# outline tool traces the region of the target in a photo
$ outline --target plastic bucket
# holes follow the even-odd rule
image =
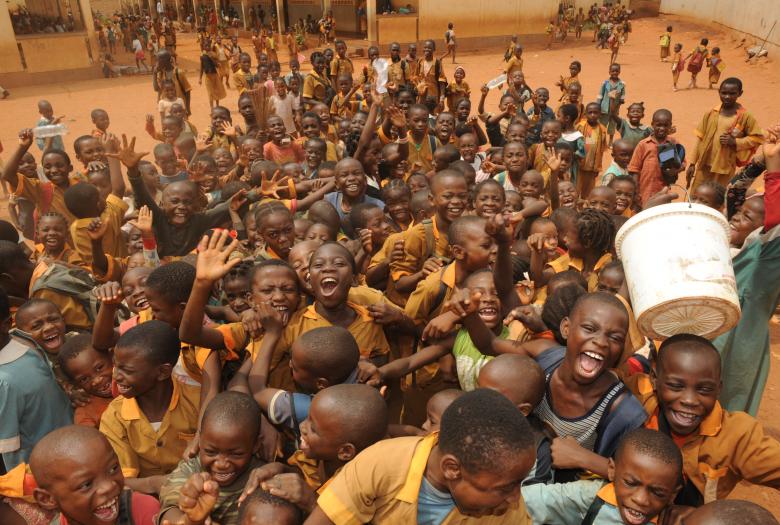
[[[639,328],[645,336],[655,339],[664,339],[679,333],[691,333],[711,339],[733,328],[739,320],[740,309],[729,244],[729,227],[723,215],[704,205],[684,203],[673,203],[650,208],[629,219],[618,232],[615,240],[617,254],[623,264],[627,285]]]

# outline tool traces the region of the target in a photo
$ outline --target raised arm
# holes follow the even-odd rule
[[[20,131],[18,135],[19,139],[19,145],[16,150],[8,160],[3,172],[3,179],[7,181],[11,186],[11,190],[16,190],[18,183],[18,168],[20,162],[31,146],[33,141],[33,133],[32,129],[27,128]]]
[[[108,165],[112,190],[112,194],[120,198],[124,197],[126,189],[124,179],[121,172],[121,162],[117,157],[108,156]],[[118,153],[120,149],[118,139],[115,135],[108,133],[103,133],[98,140],[104,145],[106,153]],[[126,140],[126,136],[123,135],[124,144],[124,148],[128,147]],[[132,146],[134,149],[135,138],[132,138]]]

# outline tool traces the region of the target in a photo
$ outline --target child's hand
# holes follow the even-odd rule
[[[502,245],[510,243],[512,240],[512,234],[502,213],[497,213],[485,223],[485,232],[495,240],[497,244]]]
[[[526,306],[532,303],[535,293],[535,283],[530,280],[524,280],[515,284],[515,289],[518,296],[522,305]]]
[[[527,240],[527,244],[530,250],[535,253],[540,254],[544,251],[546,242],[546,234],[542,233],[534,233],[529,236]]]
[[[248,309],[241,313],[241,322],[245,331],[249,334],[252,339],[258,338],[264,331],[259,315],[254,309]]]
[[[208,150],[212,143],[210,139],[208,134],[202,131],[197,137],[195,141],[196,149],[198,153]]]
[[[513,102],[507,103],[507,107],[506,111],[507,115],[515,115],[517,112],[517,105]]]
[[[547,148],[545,161],[553,174],[559,172],[561,164],[561,157],[560,153],[556,152],[555,147]]]
[[[123,301],[124,297],[120,283],[113,281],[111,281],[97,286],[93,291],[94,294],[102,305],[119,305]]]
[[[393,245],[390,255],[390,262],[397,262],[402,261],[405,257],[405,252],[404,248],[405,242],[403,239],[398,239]]]
[[[260,467],[256,468],[251,471],[243,490],[238,500],[240,506],[248,496],[256,490],[261,487],[264,482],[272,478],[278,474],[282,474],[286,468],[283,464],[276,462],[272,463],[269,463]]]
[[[477,311],[480,304],[481,292],[472,291],[468,289],[456,290],[445,306],[446,309],[453,312],[461,318]]]
[[[695,173],[696,169],[696,165],[692,163],[688,166],[688,167],[686,171],[686,189],[690,189]]]
[[[148,155],[148,152],[138,152],[134,151],[136,139],[134,136],[129,143],[125,134],[122,134],[122,147],[118,153],[106,153],[108,157],[119,159],[126,167],[131,168],[136,167],[138,163],[144,156]]]
[[[29,148],[32,144],[34,137],[33,130],[29,128],[21,129],[18,134],[19,142],[20,146],[24,148]]]
[[[380,385],[382,378],[378,368],[372,363],[366,359],[360,359],[358,363],[356,379],[358,383],[362,383],[376,388]]]
[[[300,475],[296,473],[285,473],[277,475],[261,484],[262,488],[273,495],[288,501],[308,513],[314,510],[317,504],[317,495],[308,485]]]
[[[420,338],[424,341],[438,340],[454,332],[459,321],[458,319],[454,319],[451,315],[439,315],[427,323]]]
[[[391,122],[393,126],[400,130],[405,130],[407,127],[407,121],[405,112],[401,108],[394,105],[387,108],[387,112]]]
[[[86,170],[88,173],[97,171],[101,171],[105,169],[106,165],[101,161],[95,160],[96,161],[91,161],[87,164],[87,168]]]
[[[89,237],[92,241],[96,241],[101,240],[104,236],[106,232],[108,227],[108,222],[104,223],[100,218],[93,218],[87,227],[87,233]]]
[[[147,114],[146,117],[146,121],[147,125],[150,124],[154,125],[154,116],[151,114]]]
[[[655,206],[671,203],[675,199],[679,197],[676,193],[672,192],[671,188],[667,186],[653,196],[645,203],[644,208],[645,209]]]
[[[185,514],[190,523],[196,524],[200,524],[205,522],[209,516],[215,505],[219,494],[219,486],[216,481],[211,480],[211,474],[204,472],[200,472],[191,476],[184,485],[181,490],[178,504],[179,510]]]
[[[247,202],[247,189],[242,189],[235,193],[229,200],[229,206],[231,211],[237,213],[242,206]]]
[[[532,306],[528,305],[515,308],[508,314],[504,320],[504,325],[508,325],[514,321],[519,321],[529,330],[536,333],[540,333],[546,331],[547,327],[543,321],[542,321],[540,312]]]
[[[153,213],[148,206],[142,206],[138,212],[138,216],[136,220],[127,221],[129,224],[141,231],[142,237],[149,238],[154,236],[153,225]]]
[[[50,123],[50,125],[56,125],[60,123],[65,117],[65,115],[60,115],[52,120]]]
[[[491,161],[486,159],[482,163],[480,168],[483,172],[493,175],[496,171],[496,165],[492,162]]]
[[[489,89],[486,84],[483,84],[480,89],[482,96],[485,97],[488,95],[489,91]]]
[[[369,255],[373,253],[373,248],[372,235],[370,230],[366,229],[358,229],[358,234],[362,249],[365,253]]]
[[[443,262],[439,259],[435,257],[431,257],[425,261],[422,268],[423,276],[426,277],[442,268]]]
[[[582,453],[585,449],[572,437],[568,436],[563,438],[555,438],[552,443],[551,450],[553,466],[560,469],[566,469],[581,468]]]
[[[477,115],[472,115],[467,118],[466,123],[467,126],[474,127],[477,125],[478,119]]]
[[[780,125],[776,125],[766,130],[767,139],[762,148],[767,172],[775,172],[780,171]]]
[[[190,180],[196,183],[200,182],[205,178],[205,174],[208,167],[205,163],[199,162],[187,166],[187,171]]]
[[[278,192],[281,189],[287,187],[288,176],[283,176],[281,171],[277,170],[269,181],[266,177],[264,173],[261,178],[260,192],[267,197],[272,197],[276,199],[280,199]]]
[[[221,129],[221,133],[226,136],[231,137],[237,137],[237,130],[235,126],[226,122],[222,122]]]
[[[260,303],[255,306],[255,310],[258,318],[264,330],[269,333],[280,334],[289,319],[289,312],[282,313],[277,310],[269,303]]]
[[[116,153],[120,151],[120,144],[119,140],[117,136],[111,133],[106,132],[101,134],[98,139],[103,146],[106,153]]]
[[[375,304],[369,305],[367,308],[369,314],[375,323],[382,325],[389,325],[401,321],[404,315],[402,309],[380,302]]]
[[[727,146],[735,148],[736,146],[736,138],[730,133],[724,133],[719,137],[719,141],[722,146]]]
[[[230,254],[238,248],[239,244],[236,239],[231,238],[227,230],[222,229],[213,233],[210,237],[204,235],[197,248],[198,253],[196,265],[196,279],[213,283],[225,275],[233,268],[241,262],[241,258],[235,258],[229,259]],[[229,238],[231,242],[226,246]]]
[[[90,395],[86,393],[87,392],[80,388],[78,388],[68,384],[65,389],[66,394],[70,401],[73,408],[83,407],[88,405],[90,401]]]

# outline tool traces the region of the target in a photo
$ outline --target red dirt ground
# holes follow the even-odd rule
[[[665,107],[673,112],[678,139],[690,149],[694,129],[703,113],[719,103],[717,92],[706,89],[672,91],[670,65],[659,61],[658,38],[668,23],[674,26],[673,41],[683,43],[683,52],[689,52],[702,37],[710,37],[710,47],[720,46],[726,67],[723,77],[739,76],[745,84],[745,93],[740,102],[758,118],[760,125],[766,126],[780,122],[780,105],[770,104],[780,82],[780,70],[771,58],[754,65],[745,64],[743,49],[737,49],[738,39],[722,31],[719,26],[708,27],[677,17],[663,16],[659,18],[635,20],[629,42],[621,49],[618,61],[623,65],[622,78],[627,86],[627,102],[644,101],[647,124],[654,109]],[[0,102],[3,125],[0,129],[0,139],[5,147],[4,158],[15,147],[17,130],[33,126],[38,118],[36,104],[37,99],[46,98],[54,105],[56,115],[64,114],[70,131],[65,144],[92,129],[89,112],[98,107],[108,110],[111,118],[111,132],[138,136],[138,148],[149,152],[154,142],[144,131],[144,114],[153,113],[160,124],[149,75],[15,88],[10,99]],[[557,107],[557,90],[553,86],[559,75],[568,75],[568,64],[575,59],[584,63],[581,76],[586,102],[594,99],[602,81],[608,77],[609,52],[595,49],[588,34],[582,40],[559,44],[548,52],[540,46],[527,46],[524,53],[526,82],[533,87],[549,86],[553,95],[551,105]],[[772,366],[759,417],[771,435],[780,438],[780,424],[775,416],[780,408],[780,325],[772,324]],[[477,104],[480,85],[501,72],[503,49],[493,48],[458,55],[459,62],[467,70],[466,80],[472,87],[472,101]],[[192,97],[193,123],[202,131],[208,126],[208,105],[204,88],[197,85],[197,52],[193,35],[182,34],[179,39],[179,55],[194,88]],[[776,491],[742,484],[732,496],[748,499],[765,506],[780,518],[780,495]],[[223,104],[231,109],[237,122],[242,122],[236,110],[236,92],[232,90]],[[491,92],[487,105],[493,109],[497,104],[497,95]],[[453,67],[449,58],[445,60],[445,71],[451,75]],[[126,64],[133,62],[129,53],[118,58]],[[247,51],[252,47],[246,38],[239,42]],[[684,72],[679,86],[687,86],[688,74]],[[700,85],[706,85],[706,71],[700,75]],[[6,201],[1,201],[0,213],[5,214]],[[350,47],[364,45],[359,41],[350,41]],[[361,67],[366,61],[358,59],[355,66]],[[281,59],[286,60],[286,51],[282,51]]]

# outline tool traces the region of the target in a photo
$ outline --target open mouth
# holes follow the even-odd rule
[[[674,410],[669,409],[668,414],[669,418],[673,421],[678,428],[695,428],[699,423],[702,418],[698,415],[693,413]]]
[[[59,332],[55,332],[48,335],[44,334],[42,346],[43,345],[45,349],[50,350],[59,348],[63,343],[63,336]]]
[[[345,186],[345,190],[349,193],[355,193],[359,192],[359,185],[357,184],[349,184]]]
[[[622,514],[625,522],[631,525],[642,525],[648,522],[648,516],[644,513],[638,511],[634,509],[626,507],[622,507]]]
[[[118,516],[118,497],[116,497],[104,505],[96,507],[93,513],[100,521],[113,522]]]
[[[48,248],[54,248],[58,247],[61,243],[61,241],[59,237],[55,237],[49,236],[51,237],[46,237],[44,240],[44,245]]]
[[[144,297],[138,299],[134,302],[134,306],[139,310],[142,310],[148,308],[149,306],[148,300]]]
[[[604,366],[604,356],[590,351],[585,351],[578,356],[578,364],[579,372],[585,377],[593,379],[599,375]]]
[[[128,393],[132,392],[132,387],[127,385],[119,384],[121,383],[116,383],[117,390],[121,396],[122,395],[126,397]]]
[[[332,295],[338,287],[338,282],[335,278],[331,277],[324,277],[320,282],[320,287],[323,295],[328,296]]]
[[[454,216],[459,216],[463,213],[464,209],[465,208],[457,206],[459,207],[452,206],[447,208],[448,213]]]
[[[101,383],[98,387],[94,389],[97,394],[103,397],[111,397],[111,391],[112,387],[110,378],[105,381]]]
[[[223,485],[227,484],[235,478],[235,472],[231,472],[223,473],[212,472],[211,475],[212,477],[218,484]]]
[[[492,323],[496,321],[498,317],[498,309],[494,306],[486,306],[479,308],[478,313],[479,317],[486,323]]]

